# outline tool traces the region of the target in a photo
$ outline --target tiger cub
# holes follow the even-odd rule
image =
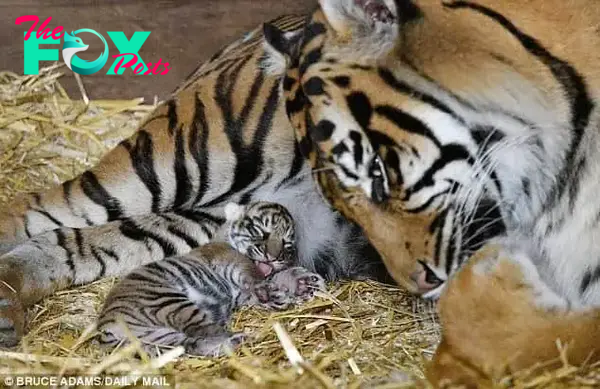
[[[293,219],[285,207],[275,203],[258,202],[245,206],[230,203],[226,206],[225,211],[228,222],[222,234],[228,243],[215,241],[199,247],[184,255],[171,257],[164,260],[148,264],[133,271],[117,284],[109,294],[99,318],[97,327],[100,333],[100,342],[109,346],[115,346],[128,338],[123,323],[135,337],[141,340],[143,347],[149,354],[155,355],[157,346],[183,346],[188,354],[204,356],[220,356],[228,349],[234,350],[245,337],[242,333],[230,333],[226,327],[234,310],[242,305],[258,305],[274,309],[286,309],[290,304],[311,298],[314,290],[325,287],[322,277],[301,267],[296,267],[295,232]]]

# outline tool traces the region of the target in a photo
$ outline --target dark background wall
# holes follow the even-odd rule
[[[0,0],[0,44],[2,48],[0,59],[0,70],[9,70],[23,74],[23,33],[30,27],[31,23],[16,25],[14,20],[21,15],[37,15],[40,19],[38,26],[48,17],[53,17],[47,27],[63,26],[69,31],[84,28],[90,28],[102,34],[108,42],[110,55],[119,53],[105,31],[123,31],[128,39],[136,31],[152,31],[138,54],[147,62],[154,62],[161,58],[171,63],[171,71],[166,75],[133,75],[129,69],[122,75],[105,75],[114,59],[110,58],[104,68],[97,73],[82,77],[88,93],[93,98],[124,98],[143,97],[152,101],[155,95],[162,99],[201,62],[207,59],[222,46],[235,39],[262,22],[285,13],[307,13],[315,6],[317,0],[103,0]],[[83,59],[91,60],[98,57],[102,48],[102,42],[92,34],[83,33],[79,35],[90,48],[79,56]],[[80,96],[71,71],[65,67],[62,82],[71,96]],[[51,64],[50,62],[41,62],[40,67]],[[61,45],[52,45],[48,47],[60,49]]]

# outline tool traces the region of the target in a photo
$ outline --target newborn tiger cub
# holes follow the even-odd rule
[[[114,346],[128,339],[123,323],[132,334],[140,340],[146,352],[155,356],[157,346],[183,346],[187,354],[205,356],[218,356],[223,354],[227,348],[234,350],[244,338],[244,333],[231,333],[226,328],[234,310],[243,305],[258,305],[273,309],[285,309],[291,304],[311,299],[314,290],[324,288],[324,281],[322,277],[301,267],[293,267],[296,257],[294,224],[291,215],[283,206],[274,203],[256,202],[244,207],[233,203],[228,204],[224,210],[228,221],[224,235],[228,243],[212,242],[197,248],[185,255],[169,258],[140,267],[123,278],[111,291],[100,314],[97,327],[100,333],[100,342],[109,346]]]

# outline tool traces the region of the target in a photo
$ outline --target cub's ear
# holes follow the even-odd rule
[[[387,25],[394,26],[408,21],[414,19],[420,15],[420,9],[410,0],[319,0],[319,4],[329,23],[338,34],[347,36],[356,31],[372,31]]]
[[[245,206],[235,203],[231,202],[227,204],[226,205],[224,209],[225,216],[227,221],[232,222],[237,220],[241,218],[246,210]]]

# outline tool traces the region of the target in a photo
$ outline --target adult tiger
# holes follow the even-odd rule
[[[258,28],[216,54],[208,63],[202,65],[162,104],[141,124],[138,131],[105,156],[96,167],[63,184],[15,201],[0,214],[0,277],[0,346],[13,346],[23,334],[25,307],[61,288],[90,282],[103,277],[122,275],[140,265],[169,256],[184,254],[194,247],[214,239],[224,222],[224,205],[231,201],[241,203],[264,201],[279,203],[289,210],[296,223],[299,264],[330,279],[363,277],[384,278],[387,274],[377,254],[363,236],[361,230],[330,209],[317,192],[308,166],[299,151],[281,99],[281,80],[286,66],[285,57],[273,47],[264,44],[262,29]],[[286,16],[273,21],[274,26],[286,32],[286,39],[298,38],[306,17]]]
[[[288,48],[288,55],[296,60],[285,77],[287,112],[296,130],[297,139],[318,174],[318,182],[328,200],[349,219],[360,224],[398,283],[413,291],[440,294],[450,276],[481,245],[475,260],[452,278],[439,306],[444,335],[431,375],[438,384],[444,378],[460,380],[500,374],[505,366],[516,369],[557,355],[554,341],[572,342],[569,352],[579,363],[595,351],[594,358],[600,357],[600,236],[600,209],[598,172],[600,168],[600,80],[597,68],[600,58],[600,2],[593,0],[470,1],[410,0],[319,0],[320,6],[306,26],[302,44]],[[431,241],[431,231],[442,224],[447,237]]]

